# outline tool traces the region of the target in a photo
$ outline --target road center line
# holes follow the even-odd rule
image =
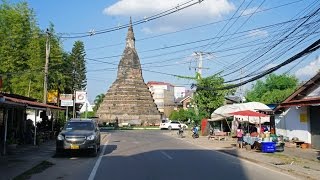
[[[92,170],[88,179],[89,180],[94,180],[97,170],[101,162],[101,160],[105,151],[106,148],[109,141],[108,139],[103,145],[104,145],[103,150],[100,152],[98,160],[96,161],[95,165]]]
[[[170,159],[174,159],[172,157],[165,152],[164,151],[160,151],[161,153],[169,159],[172,160]]]

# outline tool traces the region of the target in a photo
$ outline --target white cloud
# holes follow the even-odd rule
[[[144,30],[149,33],[156,30],[161,31],[173,29],[178,26],[188,24],[208,22],[209,19],[213,19],[222,17],[222,16],[231,12],[235,9],[234,5],[228,0],[206,0],[198,4],[197,4],[157,20],[157,24],[159,24]],[[141,19],[167,10],[177,6],[178,4],[182,4],[186,2],[186,0],[121,0],[110,6],[105,8],[103,11],[104,14],[114,16],[132,16],[134,21],[136,19]],[[159,29],[160,23],[162,28],[163,29]],[[196,0],[193,2],[197,2]]]
[[[253,8],[249,8],[243,11],[242,10],[240,14],[243,16],[245,16],[253,13],[256,12],[260,11],[261,10],[257,7],[251,7]]]
[[[320,57],[318,57],[313,61],[311,62],[306,66],[297,70],[295,74],[298,79],[303,80],[307,79],[313,76],[319,71],[320,67]]]
[[[268,36],[268,32],[264,30],[258,30],[260,29],[256,30],[253,30],[248,33],[248,36],[251,37],[267,37]]]

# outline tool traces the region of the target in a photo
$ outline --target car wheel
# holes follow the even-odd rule
[[[100,143],[96,146],[98,146],[98,151],[100,151]]]
[[[172,127],[170,126],[169,125],[168,130],[172,130]]]
[[[98,153],[98,149],[97,144],[92,151],[91,155],[92,157],[96,157]]]

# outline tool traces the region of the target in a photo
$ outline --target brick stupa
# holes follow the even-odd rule
[[[135,39],[132,24],[131,17],[130,19],[130,23],[127,34],[126,41],[126,45],[121,59],[118,66],[117,79],[111,86],[107,92],[97,112],[100,121],[105,122],[115,122],[117,119],[119,123],[131,123],[138,124],[142,125],[146,123],[153,124],[160,124],[160,114],[149,90],[143,79],[140,61],[137,53],[135,47]]]

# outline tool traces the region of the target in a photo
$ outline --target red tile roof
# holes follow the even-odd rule
[[[146,84],[149,85],[165,85],[174,86],[172,84],[164,82],[152,81],[150,81]]]

